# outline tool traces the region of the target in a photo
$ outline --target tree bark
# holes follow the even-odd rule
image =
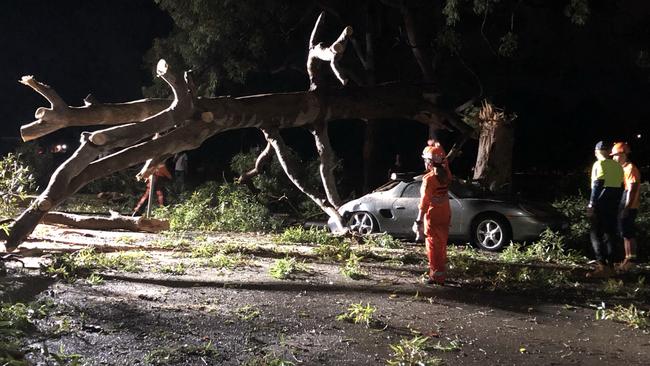
[[[514,128],[512,122],[513,116],[506,116],[504,112],[496,110],[491,104],[484,102],[482,110],[479,114],[480,126],[479,145],[477,158],[474,170],[474,175],[473,179],[480,181],[483,186],[494,192],[501,191],[506,191],[510,189],[509,185],[512,177],[512,150],[514,142]]]
[[[123,216],[111,211],[111,217],[99,216],[87,216],[63,213],[61,212],[49,212],[44,217],[41,223],[63,225],[76,228],[95,230],[113,230],[118,229],[132,231],[139,231],[155,233],[169,229],[169,221],[139,217]]]

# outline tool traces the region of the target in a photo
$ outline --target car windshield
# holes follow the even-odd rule
[[[399,180],[392,180],[375,189],[373,192],[382,192],[390,190],[396,186],[402,181]]]

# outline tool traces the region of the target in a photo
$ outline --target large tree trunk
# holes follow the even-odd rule
[[[174,93],[174,100],[163,110],[150,116],[160,105],[160,101],[138,102],[129,108],[135,108],[132,119],[120,113],[112,113],[113,108],[123,110],[121,105],[103,105],[103,124],[117,126],[82,135],[82,143],[77,150],[53,175],[47,188],[17,219],[11,227],[6,247],[13,249],[29,235],[47,212],[91,181],[153,158],[172,155],[177,152],[196,148],[209,137],[217,133],[233,129],[255,127],[269,130],[304,126],[308,127],[334,120],[393,118],[416,120],[426,124],[437,124],[441,128],[451,128],[455,121],[439,117],[444,115],[432,102],[429,91],[418,86],[381,86],[369,88],[321,89],[316,92],[307,92],[259,95],[246,97],[193,98],[183,78],[174,77],[162,60],[159,73],[170,85]],[[75,125],[91,125],[97,116],[80,108],[60,107],[55,106],[53,110],[65,110],[66,118],[75,121]],[[331,216],[339,215],[332,209],[338,206],[331,202],[325,211]],[[58,103],[64,103],[60,98],[52,97],[55,93],[49,89],[51,99]],[[41,84],[33,80],[28,84],[35,89]],[[99,154],[111,151],[111,155],[98,159]],[[164,133],[159,139],[150,139],[156,133]],[[321,141],[322,147],[328,150],[329,142]],[[331,169],[326,164],[322,171],[325,175]],[[48,120],[43,118],[42,123],[49,124]],[[331,199],[337,200],[330,190]],[[149,117],[139,120],[143,115]]]
[[[483,186],[494,192],[510,190],[510,186],[512,175],[512,152],[514,140],[514,130],[512,122],[512,117],[506,115],[504,112],[496,110],[491,104],[484,102],[483,107],[479,114],[479,120],[480,130],[478,154],[474,171],[474,175],[473,179],[480,181]]]

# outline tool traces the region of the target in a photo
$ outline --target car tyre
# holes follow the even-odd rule
[[[474,220],[471,230],[472,243],[480,249],[493,252],[498,251],[510,244],[512,237],[511,227],[506,219],[496,214],[488,214],[486,215],[481,215]]]
[[[348,228],[352,231],[362,235],[366,235],[378,231],[378,225],[373,215],[368,212],[363,211],[353,212],[348,222]]]

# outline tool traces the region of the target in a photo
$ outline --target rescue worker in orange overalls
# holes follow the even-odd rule
[[[446,274],[447,244],[451,214],[448,193],[448,186],[452,179],[444,149],[436,140],[429,140],[428,145],[423,151],[422,156],[427,172],[422,179],[421,194],[418,215],[412,229],[420,236],[423,232],[426,236],[426,248],[429,265],[428,284],[435,284],[444,285]]]
[[[164,163],[160,163],[156,168],[153,174],[154,178],[154,185],[155,193],[157,197],[157,201],[159,206],[164,206],[164,190],[167,184],[172,178],[171,174]],[[141,208],[148,199],[151,188],[151,176],[146,178],[147,184],[145,193],[142,196],[133,211],[132,216],[134,216],[138,214]]]

